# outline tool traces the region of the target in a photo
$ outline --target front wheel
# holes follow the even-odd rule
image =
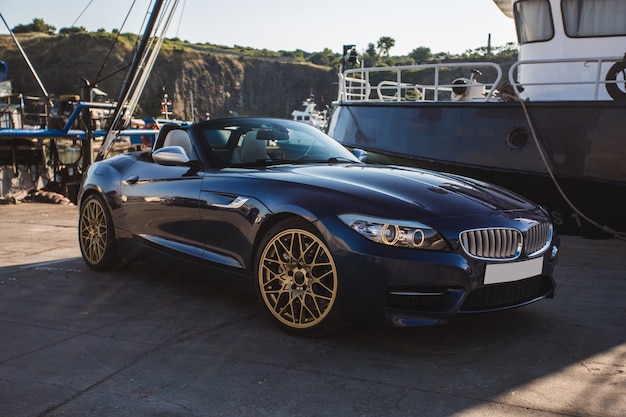
[[[98,195],[90,195],[81,205],[78,228],[80,251],[85,262],[91,269],[98,270],[110,269],[117,262],[116,255],[116,247],[112,219],[105,203]]]
[[[339,312],[338,274],[331,252],[320,236],[307,222],[298,220],[287,220],[276,225],[267,233],[260,244],[254,266],[255,289],[262,306],[278,326],[289,332],[304,335],[319,335],[335,330],[344,324]]]

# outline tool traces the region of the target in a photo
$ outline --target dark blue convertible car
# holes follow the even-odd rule
[[[503,188],[455,175],[403,167],[366,164],[364,152],[351,152],[322,132],[304,123],[268,118],[233,118],[200,122],[185,129],[170,124],[163,127],[151,151],[127,153],[93,163],[84,176],[79,195],[79,244],[86,265],[95,270],[108,269],[139,245],[251,277],[261,306],[282,329],[299,334],[321,334],[365,318],[398,327],[442,323],[456,317],[519,307],[554,295],[554,273],[559,243],[547,213],[541,207]]]

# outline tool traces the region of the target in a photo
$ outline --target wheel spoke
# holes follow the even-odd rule
[[[314,309],[310,308],[309,303],[302,303],[304,304],[312,317],[316,317],[320,316],[323,310],[317,301],[318,297],[309,294],[305,297],[311,300],[311,304],[313,304]]]
[[[308,310],[306,304],[303,299],[300,299],[299,306],[298,322],[302,324],[303,323],[310,321],[306,318],[309,317],[305,314]],[[320,315],[310,314],[311,315],[313,320],[318,316]]]
[[[312,256],[312,262],[314,262],[317,258],[319,254],[322,249],[319,245],[314,242],[312,242],[306,249],[303,253],[303,260],[305,259],[305,255],[311,251],[315,248],[315,252]]]
[[[280,305],[281,304],[277,302],[276,307],[275,312],[281,316],[288,316],[290,315],[285,312],[289,311],[293,314],[293,299],[290,293],[284,292],[281,293],[282,298],[286,298],[288,299],[284,304]]]

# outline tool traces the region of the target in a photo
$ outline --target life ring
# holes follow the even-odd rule
[[[623,82],[626,89],[626,74],[625,65],[623,61],[618,61],[613,64],[609,69],[606,76],[606,81],[617,81],[617,75],[621,72],[624,78],[622,82]],[[616,101],[626,101],[626,91],[619,88],[618,83],[609,82],[605,84],[606,89],[611,98]]]

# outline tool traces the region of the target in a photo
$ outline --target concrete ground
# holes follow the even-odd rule
[[[405,329],[354,327],[322,339],[295,338],[281,332],[261,313],[247,280],[166,259],[132,264],[125,269],[104,273],[90,271],[81,260],[76,237],[77,207],[45,204],[0,205],[0,373],[0,415],[9,417],[34,416],[274,416],[482,416],[593,416],[626,416],[626,241],[563,237],[555,298],[507,312],[462,320],[442,326]]]

